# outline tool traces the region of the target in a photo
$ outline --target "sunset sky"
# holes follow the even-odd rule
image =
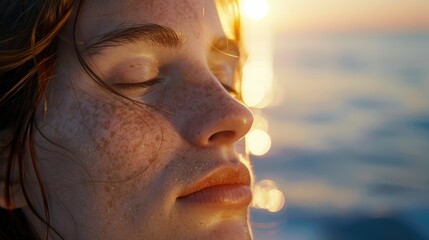
[[[298,1],[294,0],[269,0],[270,9],[267,20],[273,22],[273,27],[276,31],[285,32],[342,32],[359,31],[363,32],[398,31],[408,31],[429,30],[429,0],[379,0],[373,1],[351,0],[302,0]]]

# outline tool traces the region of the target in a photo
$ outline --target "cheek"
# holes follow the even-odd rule
[[[91,179],[97,181],[118,181],[130,178],[146,170],[149,166],[162,164],[158,159],[158,154],[162,144],[162,140],[165,136],[155,115],[145,106],[138,106],[131,103],[104,99],[100,100],[93,97],[82,95],[77,100],[67,101],[60,101],[62,106],[53,106],[49,110],[50,117],[43,130],[52,142],[57,143],[69,153],[83,165],[90,174]],[[62,164],[66,164],[74,159],[64,159]],[[56,151],[62,152],[61,148],[55,148]]]
[[[82,108],[83,119],[83,123],[87,128],[88,136],[86,144],[90,147],[82,149],[90,157],[86,157],[87,163],[92,169],[96,169],[95,176],[97,178],[101,177],[108,181],[124,180],[145,170],[148,166],[157,162],[158,154],[162,144],[163,132],[153,115],[144,106],[142,107],[128,103],[114,103],[110,104],[100,101],[96,101],[88,99],[88,104]]]
[[[77,221],[86,224],[92,216],[104,216],[90,223],[98,226],[102,229],[109,229],[110,225],[118,225],[118,221],[132,225],[143,217],[148,217],[162,196],[158,191],[152,191],[159,194],[150,194],[158,178],[174,156],[172,154],[177,146],[178,137],[167,120],[148,107],[135,105],[126,101],[99,99],[81,94],[78,98],[58,97],[57,105],[51,105],[46,119],[41,124],[45,127],[41,130],[51,142],[59,144],[60,148],[39,137],[36,139],[40,158],[42,161],[41,170],[50,192],[63,203]],[[57,207],[62,210],[62,205]]]

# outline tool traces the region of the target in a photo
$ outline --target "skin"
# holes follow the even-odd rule
[[[48,111],[44,112],[41,105],[37,121],[40,130],[35,139],[40,172],[46,189],[53,227],[66,239],[252,239],[248,222],[248,206],[233,208],[205,208],[180,204],[177,199],[182,190],[215,169],[223,166],[237,169],[248,164],[233,147],[246,134],[252,124],[253,118],[249,110],[233,97],[222,85],[232,85],[232,73],[238,60],[213,51],[211,46],[225,35],[213,2],[208,0],[196,1],[157,0],[153,1],[99,1],[93,0],[83,5],[77,28],[77,39],[79,43],[90,43],[100,35],[120,26],[129,26],[137,24],[154,23],[166,26],[177,32],[183,40],[180,48],[170,49],[139,44],[129,44],[107,48],[94,55],[84,55],[85,59],[108,86],[146,81],[155,76],[159,76],[164,80],[149,87],[122,91],[124,95],[144,104],[134,103],[113,94],[95,83],[81,68],[70,44],[72,33],[72,22],[62,31],[55,73],[47,92]],[[40,197],[33,172],[29,171],[25,185],[39,212],[43,212]],[[24,212],[37,233],[42,237],[45,233],[44,227],[27,207]]]

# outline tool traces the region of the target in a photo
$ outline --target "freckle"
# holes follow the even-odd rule
[[[112,209],[113,208],[113,204],[112,200],[108,200],[108,210]]]
[[[130,68],[134,68],[136,66],[132,65],[129,65]]]
[[[111,138],[115,136],[116,134],[116,132],[115,131],[111,131],[110,134],[110,136]]]

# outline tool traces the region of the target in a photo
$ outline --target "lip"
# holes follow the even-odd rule
[[[206,175],[200,180],[186,188],[184,190],[177,199],[180,202],[190,204],[216,208],[224,208],[247,207],[252,200],[252,194],[250,186],[251,180],[251,176],[249,170],[243,165],[239,163],[238,167],[229,166],[225,166],[218,168]]]

